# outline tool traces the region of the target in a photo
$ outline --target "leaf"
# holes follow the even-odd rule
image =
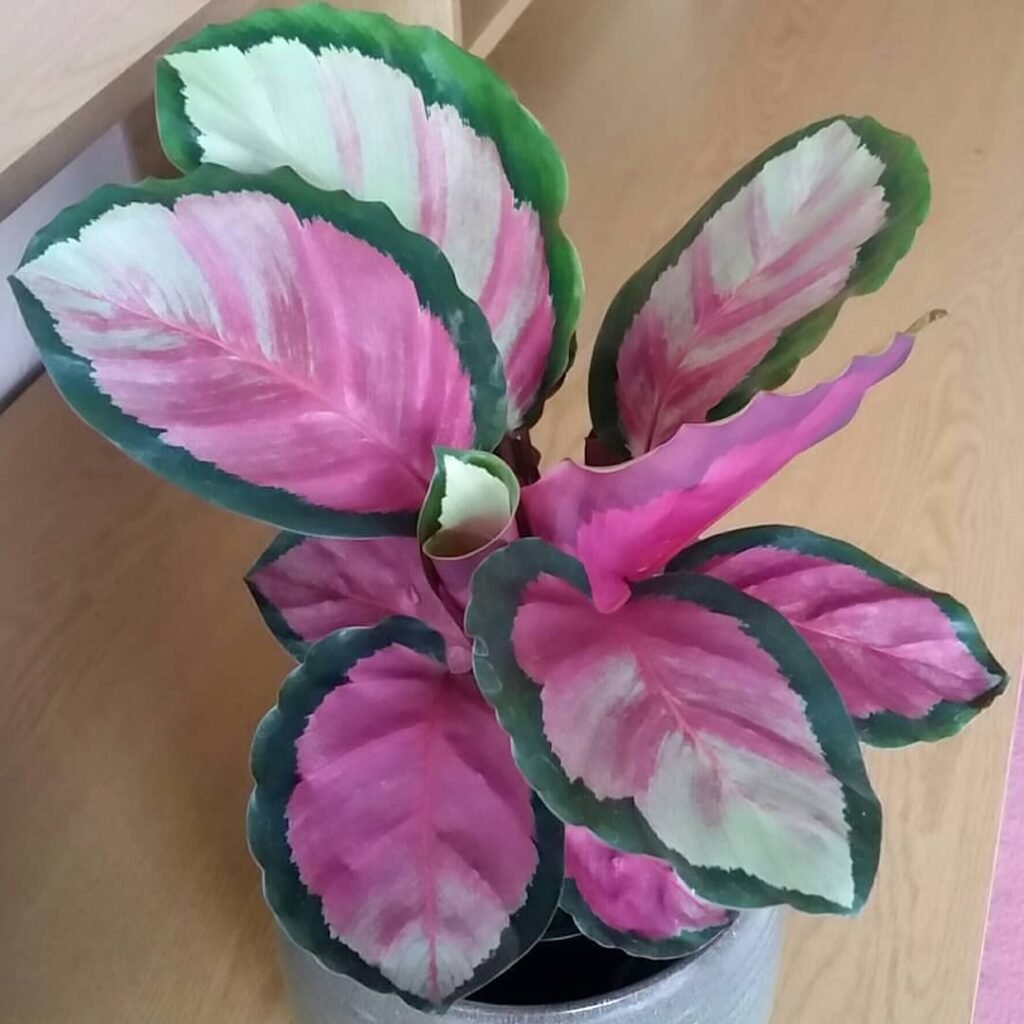
[[[410,534],[430,477],[433,445],[494,447],[504,431],[503,382],[499,360],[479,310],[459,292],[441,254],[431,243],[404,230],[384,208],[312,188],[285,168],[257,178],[207,166],[183,179],[101,189],[84,202],[63,212],[34,238],[13,283],[21,310],[55,382],[79,415],[144,465],[218,505],[301,532],[334,535]]]
[[[877,868],[881,827],[880,807],[865,773],[855,730],[822,666],[787,622],[773,609],[710,577],[680,572],[639,583],[628,603],[614,613],[599,613],[590,601],[583,566],[537,539],[526,539],[495,552],[476,572],[466,622],[474,643],[474,667],[479,685],[511,737],[518,766],[545,802],[565,823],[584,826],[618,849],[666,859],[701,898],[726,906],[748,907],[787,903],[807,912],[856,912],[866,900]]]
[[[671,568],[702,572],[720,579],[778,610],[794,626],[829,673],[864,741],[882,746],[900,746],[911,742],[938,740],[955,734],[1006,689],[1009,677],[989,651],[967,609],[951,597],[928,589],[849,544],[796,527],[766,526],[727,532],[700,542],[673,561]]]
[[[451,676],[443,664],[443,639],[420,622],[392,617],[376,627],[335,632],[311,648],[306,662],[287,677],[277,705],[258,727],[251,761],[256,782],[248,817],[249,846],[264,872],[265,895],[286,933],[330,970],[347,974],[376,991],[394,991],[418,1008],[443,1007],[475,990],[511,964],[542,936],[555,911],[562,879],[561,828],[531,796],[511,757],[508,741],[468,675]]]
[[[507,464],[495,455],[484,452],[437,448],[435,472],[419,518],[418,531],[424,554],[429,557],[443,587],[461,609],[465,607],[472,573],[489,554],[519,536],[515,516],[520,500],[520,487],[515,475]]]
[[[314,185],[387,204],[404,226],[433,240],[444,252],[463,291],[481,306],[503,358],[509,386],[508,425],[515,427],[560,379],[568,363],[571,338],[581,303],[582,283],[577,255],[558,225],[567,190],[565,167],[549,138],[503,82],[484,65],[432,30],[399,25],[381,15],[337,11],[321,3],[286,11],[262,10],[232,24],[211,26],[174,48],[157,66],[157,108],[161,138],[168,156],[184,171],[209,161],[247,172],[262,172],[287,164]]]
[[[739,410],[759,391],[781,386],[824,337],[847,298],[879,289],[909,248],[931,202],[928,171],[912,138],[892,132],[871,118],[836,117],[811,125],[777,142],[736,174],[704,204],[692,220],[624,285],[609,309],[599,333],[590,374],[590,409],[598,435],[609,449],[639,455],[670,439],[681,424],[721,418]]]
[[[625,853],[604,843],[589,830],[579,826],[567,826],[566,831],[565,870],[566,876],[561,903],[570,913],[583,933],[598,944],[624,950],[632,955],[655,959],[676,958],[690,954],[704,946],[735,918],[727,909],[703,901],[687,887],[667,862],[647,855]]]
[[[659,573],[676,553],[803,451],[831,435],[851,420],[867,390],[899,368],[908,357],[914,341],[912,334],[900,334],[882,354],[857,357],[842,375],[798,395],[762,394],[737,416],[725,422],[683,425],[671,440],[639,459],[611,469],[586,468],[564,460],[537,483],[523,489],[522,502],[532,533],[577,556],[585,565],[597,608],[612,611],[629,599],[629,583]]]
[[[246,580],[257,606],[275,637],[298,660],[304,660],[311,645],[337,630],[358,626],[374,626],[393,615],[415,617],[444,637],[449,668],[459,673],[470,670],[469,645],[459,625],[433,591],[424,573],[419,543],[415,537],[385,537],[361,539],[337,539],[308,537],[284,532],[277,537],[247,574]]]

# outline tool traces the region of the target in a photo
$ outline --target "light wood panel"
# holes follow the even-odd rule
[[[838,436],[795,463],[725,523],[794,522],[848,538],[932,585],[954,592],[972,607],[999,657],[1015,672],[1020,663],[1024,575],[1024,463],[1020,455],[1024,409],[1018,392],[1024,379],[1024,192],[1019,183],[1024,159],[1024,6],[1015,0],[967,4],[914,0],[770,0],[709,3],[662,0],[537,0],[493,56],[493,65],[510,79],[562,148],[570,171],[569,231],[580,250],[588,282],[578,367],[537,433],[543,449],[555,457],[575,452],[588,423],[584,390],[588,349],[606,305],[625,276],[662,243],[730,171],[775,138],[822,115],[867,112],[917,137],[933,171],[934,208],[914,251],[880,293],[847,304],[831,338],[794,382],[801,386],[837,371],[854,352],[876,347],[927,308],[945,305],[953,315],[924,336],[908,367],[869,398],[857,420]],[[967,1024],[975,981],[1015,694],[1002,700],[963,736],[939,746],[873,754],[870,767],[887,812],[883,863],[870,908],[857,921],[794,919],[789,933],[776,1021],[785,1024]]]
[[[462,36],[463,45],[477,56],[487,57],[510,30],[529,5],[532,0],[461,0]]]
[[[165,0],[124,3],[119,0],[92,0],[88,3],[60,0],[0,0],[0,124],[0,219],[18,205],[98,135],[133,109],[152,89],[152,61],[155,53],[209,21],[231,17],[251,6],[244,0]]]
[[[152,96],[154,59],[171,44],[210,22],[230,20],[260,6],[292,6],[297,0],[113,0],[32,0],[0,0],[0,125],[0,220],[29,196],[106,128],[135,112],[132,129],[144,172],[163,169],[146,98]],[[404,22],[429,25],[457,39],[460,35],[460,0],[338,0],[337,7],[381,10]]]
[[[536,0],[492,58],[554,134],[570,166],[572,189],[567,223],[582,255],[589,282],[579,365],[537,436],[552,458],[576,451],[587,422],[584,393],[587,350],[604,308],[622,278],[667,237],[728,172],[769,140],[814,117],[840,110],[872,113],[918,136],[933,168],[937,201],[918,248],[882,293],[848,305],[828,346],[800,375],[800,384],[836,370],[854,351],[875,346],[930,306],[947,305],[954,315],[926,336],[907,369],[872,395],[852,427],[787,470],[729,522],[792,521],[848,537],[931,584],[950,589],[971,604],[1000,658],[1019,666],[1024,588],[1024,465],[1016,449],[1024,432],[1021,268],[1024,264],[1024,120],[1019,115],[1024,86],[1024,10],[1013,0],[969,5],[915,0],[767,0],[710,4],[668,0]],[[249,735],[288,666],[251,609],[239,578],[270,532],[206,506],[135,467],[79,424],[42,380],[0,417],[0,801],[6,824],[0,850],[0,1018],[21,1024],[283,1024],[288,1018],[274,964],[271,931],[242,838]],[[963,737],[942,746],[873,756],[872,771],[888,811],[884,862],[872,907],[859,921],[802,920],[790,929],[776,1024],[967,1024],[1013,708],[1006,698]]]

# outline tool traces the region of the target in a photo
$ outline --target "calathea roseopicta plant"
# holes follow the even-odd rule
[[[928,175],[914,142],[869,118],[831,117],[781,140],[732,177],[615,297],[596,341],[590,377],[593,467],[566,462],[539,476],[528,430],[569,365],[582,287],[575,252],[557,223],[567,194],[564,167],[545,133],[486,66],[430,30],[401,27],[383,17],[309,6],[206,29],[162,58],[157,74],[160,137],[181,178],[104,189],[59,216],[32,241],[12,285],[55,384],[80,415],[143,465],[215,503],[283,529],[247,577],[268,626],[299,662],[255,736],[249,840],[281,927],[327,966],[424,1008],[442,1008],[482,986],[543,938],[559,906],[591,940],[649,958],[679,957],[704,945],[743,908],[787,903],[807,912],[856,913],[868,896],[878,863],[881,814],[862,762],[861,743],[894,746],[953,735],[1006,686],[966,609],[846,544],[796,527],[768,526],[708,536],[715,521],[800,453],[848,423],[866,392],[909,358],[914,331],[803,394],[771,393],[820,342],[847,298],[879,288],[908,249],[929,205]]]

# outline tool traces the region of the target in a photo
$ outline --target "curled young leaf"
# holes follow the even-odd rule
[[[706,944],[735,918],[726,908],[705,902],[690,890],[666,861],[651,856],[624,852],[604,843],[588,829],[571,825],[566,827],[565,881],[561,902],[585,935],[602,945],[619,948],[633,955],[654,959],[675,958],[692,953]]]
[[[888,130],[871,118],[838,117],[816,123],[777,142],[740,171],[706,202],[692,220],[625,284],[613,302],[599,332],[590,374],[591,412],[598,435],[610,450],[637,456],[670,439],[681,424],[719,418],[741,409],[756,392],[782,385],[828,332],[846,298],[878,289],[909,248],[930,204],[928,171],[913,140]]]
[[[282,533],[275,539],[245,577],[258,608],[274,636],[298,660],[304,659],[311,645],[335,631],[351,627],[375,625],[396,614],[419,619],[444,637],[448,666],[457,673],[470,669],[469,645],[459,623],[439,599],[424,574],[419,542],[415,537],[390,536],[362,539],[309,537],[297,534]]]
[[[21,310],[57,386],[82,417],[148,468],[229,509],[299,531],[331,536],[411,532],[431,474],[433,444],[493,448],[504,433],[504,384],[500,361],[480,311],[459,291],[441,253],[431,242],[407,231],[381,206],[315,190],[287,169],[251,178],[217,167],[205,167],[182,179],[103,189],[60,215],[32,241],[13,282]]]
[[[386,204],[406,227],[433,240],[444,251],[462,290],[482,308],[503,358],[509,386],[508,425],[514,428],[565,372],[583,287],[576,254],[557,222],[566,198],[566,171],[551,141],[504,83],[487,66],[432,30],[401,25],[382,15],[337,10],[325,4],[310,4],[291,10],[261,10],[231,24],[209,26],[168,53],[157,67],[157,107],[162,146],[183,171],[211,161],[244,172],[263,172],[287,164],[315,186]]]
[[[947,594],[931,591],[851,545],[798,527],[764,526],[716,535],[686,550],[670,567],[713,575],[779,611],[794,626],[828,672],[865,742],[883,746],[899,746],[918,741],[938,740],[955,734],[1005,690],[1009,677],[989,651],[967,609]]]
[[[519,537],[515,516],[520,501],[520,486],[510,467],[498,457],[489,453],[438,448],[436,452],[436,469],[419,518],[418,533],[425,555],[430,558],[443,586],[460,607],[465,607],[472,573],[490,553]]]
[[[583,566],[537,539],[526,539],[495,553],[478,569],[465,622],[474,642],[474,667],[480,687],[512,738],[517,764],[550,808],[566,822],[584,826],[618,849],[667,859],[698,896],[725,906],[752,907],[784,902],[809,912],[854,913],[864,904],[877,868],[881,828],[880,808],[865,773],[856,733],[830,680],[809,648],[779,613],[716,579],[688,573],[667,574],[637,585],[629,602],[611,614],[598,611],[591,602]]]
[[[562,880],[562,829],[531,795],[512,758],[508,741],[469,675],[452,675],[443,663],[443,639],[421,623],[394,617],[373,628],[344,630],[321,640],[285,682],[278,704],[258,727],[251,761],[256,782],[248,817],[249,844],[264,873],[265,896],[288,935],[330,969],[345,974],[378,991],[393,991],[418,1008],[444,1007],[495,977],[541,938],[555,912]]]
[[[912,334],[901,334],[880,354],[855,358],[845,373],[797,395],[762,394],[737,416],[723,422],[683,425],[671,440],[639,459],[611,469],[586,468],[566,460],[523,491],[522,500],[534,534],[579,557],[586,569],[597,608],[607,611],[619,607],[629,598],[629,583],[657,574],[686,545],[803,451],[835,433],[851,420],[868,390],[902,366],[915,342]]]

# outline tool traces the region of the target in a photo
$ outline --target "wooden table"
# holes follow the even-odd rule
[[[870,397],[852,427],[790,467],[729,521],[791,521],[847,537],[931,584],[948,588],[972,606],[998,656],[1015,672],[1020,662],[1024,574],[1024,400],[1023,290],[1024,6],[1013,0],[972,5],[908,0],[761,0],[682,3],[677,0],[537,0],[493,57],[562,146],[574,180],[568,222],[587,268],[589,291],[580,337],[588,343],[618,282],[674,229],[727,172],[774,137],[830,111],[869,112],[917,136],[934,170],[935,209],[916,250],[883,293],[851,304],[825,349],[800,373],[799,385],[835,371],[854,351],[873,348],[928,307],[945,304],[954,315],[924,338],[909,367]],[[280,1024],[287,1020],[268,922],[242,838],[249,736],[289,663],[262,629],[239,580],[270,532],[204,505],[139,470],[82,427],[41,381],[0,418],[0,693],[0,801],[5,823],[0,859],[0,1020],[17,1024]],[[1008,696],[962,737],[940,746],[873,755],[870,764],[888,819],[883,864],[872,904],[859,920],[792,921],[775,1020],[780,1024],[963,1024],[969,1020],[1013,709]],[[582,367],[555,403],[539,437],[552,458],[575,451],[587,421]]]

